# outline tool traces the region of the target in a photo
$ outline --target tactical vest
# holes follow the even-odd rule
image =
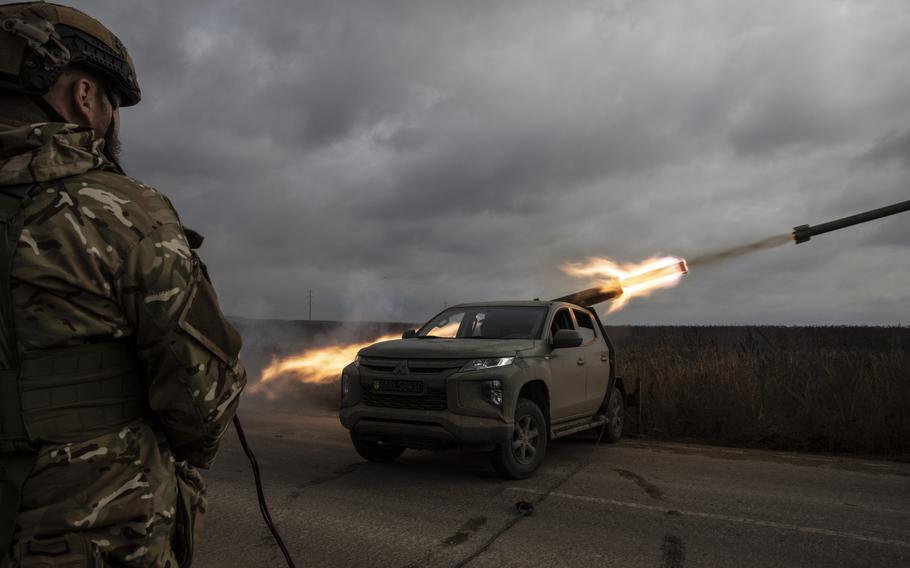
[[[4,566],[13,535],[23,485],[31,470],[40,445],[80,442],[102,434],[113,432],[147,414],[148,391],[144,372],[136,357],[136,350],[131,339],[56,349],[20,352],[17,343],[11,292],[11,270],[23,226],[22,204],[35,185],[0,187],[0,342],[0,566]]]

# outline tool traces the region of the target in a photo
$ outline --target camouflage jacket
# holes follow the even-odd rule
[[[194,466],[209,467],[234,413],[247,376],[238,359],[240,337],[223,317],[204,266],[190,247],[182,224],[168,199],[153,188],[122,174],[100,151],[103,143],[90,131],[65,123],[35,122],[28,109],[0,110],[0,187],[25,184],[33,186],[23,204],[24,224],[12,269],[12,300],[20,350],[60,347],[127,337],[134,339],[140,361],[146,370],[150,416],[115,432],[78,443],[40,447],[37,463],[24,487],[16,535],[19,548],[30,539],[52,538],[74,533],[87,539],[117,566],[177,566],[180,553],[172,544],[193,536],[177,534],[193,528],[193,520],[178,521],[178,498],[197,514],[205,511],[204,488]]]

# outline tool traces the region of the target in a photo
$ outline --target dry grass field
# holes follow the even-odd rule
[[[910,459],[910,327],[617,327],[606,328],[617,347],[617,369],[631,389],[641,379],[640,408],[629,408],[632,432],[651,437],[787,450],[875,454]],[[408,328],[408,323],[353,323],[235,319],[245,341],[243,356],[250,373],[250,387],[257,385],[259,373],[274,355],[284,356],[341,342],[360,342]],[[262,405],[283,410],[316,409],[326,411],[337,410],[339,391],[337,381],[313,386],[284,382],[271,389],[249,389],[243,405]]]
[[[694,439],[732,445],[806,451],[845,452],[910,457],[910,328],[834,327],[619,327],[607,329],[617,346],[618,372],[633,382],[641,378],[640,423],[635,425],[636,430],[646,435],[672,439]],[[639,409],[630,409],[630,413],[639,416]]]

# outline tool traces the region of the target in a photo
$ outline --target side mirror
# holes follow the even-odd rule
[[[408,329],[402,333],[402,339],[406,339],[413,338],[417,336],[417,334],[416,330],[412,329]]]
[[[555,332],[553,339],[553,349],[566,348],[571,348],[580,346],[583,341],[581,334],[576,330],[562,329]]]

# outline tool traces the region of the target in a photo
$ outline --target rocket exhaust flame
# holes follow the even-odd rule
[[[582,264],[566,264],[562,270],[573,276],[583,278],[599,278],[601,282],[598,286],[558,298],[555,301],[564,301],[586,306],[591,306],[609,300],[615,300],[607,313],[613,313],[624,307],[632,298],[646,296],[656,290],[675,286],[684,275],[688,273],[688,266],[684,259],[673,257],[656,257],[634,264],[620,264],[606,258],[593,258]]]
[[[667,279],[671,279],[675,283],[680,277],[688,272],[687,262],[681,259],[677,261],[675,258],[673,263],[669,265],[630,275],[621,279],[622,286],[625,293],[630,290],[635,286],[643,286]]]
[[[252,388],[252,393],[263,389],[265,384],[282,379],[290,379],[305,383],[325,383],[334,381],[340,378],[343,368],[354,360],[358,352],[364,348],[379,342],[400,338],[399,334],[381,336],[369,341],[334,345],[321,348],[314,348],[307,350],[300,354],[281,358],[273,357],[271,363],[262,370],[259,383]]]

